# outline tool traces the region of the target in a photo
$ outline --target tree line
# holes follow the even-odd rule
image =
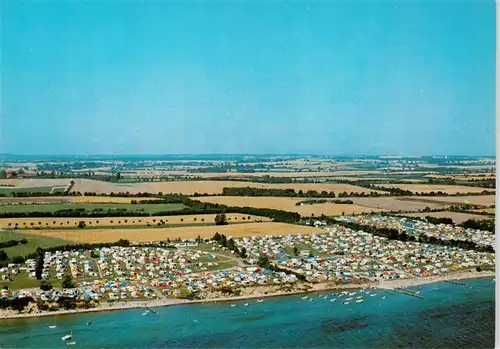
[[[300,201],[295,203],[296,206],[306,205],[310,205],[326,203],[345,204],[351,204],[355,203],[351,200],[345,200],[333,199],[335,200],[329,199],[319,199],[315,200],[308,200]]]
[[[494,233],[495,233],[495,220],[476,220],[470,219],[465,221],[458,225],[464,228],[468,228],[473,229],[487,231]]]

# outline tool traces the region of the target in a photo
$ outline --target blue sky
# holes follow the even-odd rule
[[[0,152],[24,154],[86,154],[252,153],[380,154],[422,155],[427,154],[495,155],[495,2],[383,2],[379,3],[317,2],[282,3],[248,2],[85,2],[9,2],[2,4],[3,24],[2,142]]]

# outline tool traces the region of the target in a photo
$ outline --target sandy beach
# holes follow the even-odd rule
[[[146,301],[134,301],[114,303],[102,303],[96,308],[72,310],[65,310],[46,312],[18,313],[12,310],[0,310],[0,319],[26,318],[33,317],[76,314],[80,313],[93,312],[114,311],[137,308],[170,306],[184,304],[190,304],[220,302],[226,302],[250,299],[265,298],[292,295],[323,291],[334,290],[359,289],[359,288],[372,286],[380,289],[386,289],[403,288],[439,282],[465,279],[478,278],[495,277],[495,272],[491,271],[486,271],[478,272],[475,270],[466,270],[447,274],[421,278],[416,278],[402,279],[356,284],[334,285],[326,283],[310,284],[307,290],[304,289],[296,291],[286,292],[274,292],[265,294],[263,290],[269,290],[271,287],[262,287],[246,288],[255,291],[241,296],[210,298],[212,299],[191,300],[175,299],[165,299]],[[307,287],[305,283],[303,286]]]

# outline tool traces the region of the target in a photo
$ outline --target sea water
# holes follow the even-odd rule
[[[333,292],[309,294],[307,299],[302,299],[303,295],[267,298],[262,303],[252,300],[218,303],[197,304],[155,308],[159,314],[142,315],[145,309],[135,309],[119,311],[57,316],[55,330],[48,327],[54,323],[54,317],[48,317],[0,320],[0,347],[35,348],[62,348],[67,346],[60,338],[72,331],[76,344],[72,347],[91,348],[236,348],[278,347],[285,348],[439,348],[494,348],[494,317],[495,285],[491,278],[461,281],[468,286],[445,283],[437,283],[409,289],[420,290],[424,299],[398,293],[390,294],[382,290],[370,290],[378,295],[372,297],[358,290],[351,304],[343,304],[343,297],[333,301],[329,301],[337,295]],[[356,297],[363,295],[364,303],[355,303]]]

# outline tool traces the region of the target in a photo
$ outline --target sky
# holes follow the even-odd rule
[[[0,153],[29,154],[107,154],[296,153],[340,155],[435,155],[495,155],[495,2],[489,2],[325,2],[197,1],[193,2],[73,1],[8,1],[2,3],[2,104]]]

